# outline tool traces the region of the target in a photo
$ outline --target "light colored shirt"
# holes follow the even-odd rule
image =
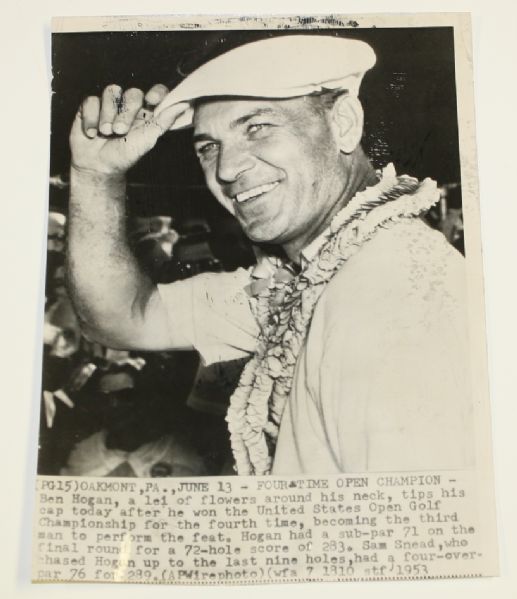
[[[440,233],[431,229],[419,219],[403,221],[387,229],[382,229],[347,262],[328,284],[317,303],[305,344],[298,358],[290,398],[282,418],[272,474],[326,474],[343,472],[438,469],[463,469],[472,463],[472,425],[469,381],[464,259]],[[207,363],[250,355],[255,349],[258,330],[244,288],[250,284],[251,272],[241,269],[231,273],[209,273],[159,288],[169,314],[171,330],[180,328]],[[310,260],[319,248],[317,241],[305,250],[304,259]]]

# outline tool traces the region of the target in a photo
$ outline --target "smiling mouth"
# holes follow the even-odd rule
[[[274,189],[279,185],[280,181],[276,181],[274,182],[265,184],[255,187],[243,192],[239,193],[234,196],[234,200],[238,203],[243,203],[256,198]]]

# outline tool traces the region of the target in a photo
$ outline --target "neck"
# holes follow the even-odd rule
[[[322,213],[321,218],[311,224],[304,235],[285,243],[282,247],[290,260],[298,264],[301,262],[301,252],[329,226],[334,216],[358,193],[368,187],[377,184],[377,176],[375,170],[360,147],[355,152],[350,155],[345,157],[345,164],[348,175],[344,177],[345,183],[336,199],[330,203],[327,212]]]

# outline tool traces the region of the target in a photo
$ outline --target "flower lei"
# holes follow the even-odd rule
[[[355,254],[381,228],[388,228],[403,219],[416,217],[424,213],[439,200],[439,192],[435,182],[427,178],[422,182],[406,175],[397,177],[393,165],[388,165],[380,174],[379,183],[358,193],[333,219],[323,236],[323,242],[318,253],[296,277],[273,276],[266,287],[250,302],[260,329],[257,351],[244,368],[237,387],[231,398],[227,416],[236,471],[242,475],[264,475],[270,472],[281,418],[291,389],[296,362],[305,340],[316,304],[327,284],[349,258]]]

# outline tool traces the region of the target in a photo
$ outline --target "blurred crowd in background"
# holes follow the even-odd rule
[[[216,475],[233,474],[227,426],[224,418],[230,395],[235,387],[243,364],[239,361],[206,367],[202,365],[196,352],[186,351],[144,353],[115,350],[87,340],[82,334],[67,292],[65,280],[66,210],[53,208],[49,211],[44,336],[43,370],[38,473],[51,475],[151,477]],[[203,217],[188,217],[177,221],[168,215],[133,216],[128,230],[134,254],[155,283],[166,283],[207,271],[232,270],[238,266],[250,266],[253,262],[253,251],[233,219],[227,219],[214,230]],[[464,252],[460,184],[452,183],[441,187],[441,202],[426,216],[430,225],[441,230],[459,251]],[[50,189],[66,190],[67,184],[61,177],[52,177]]]

